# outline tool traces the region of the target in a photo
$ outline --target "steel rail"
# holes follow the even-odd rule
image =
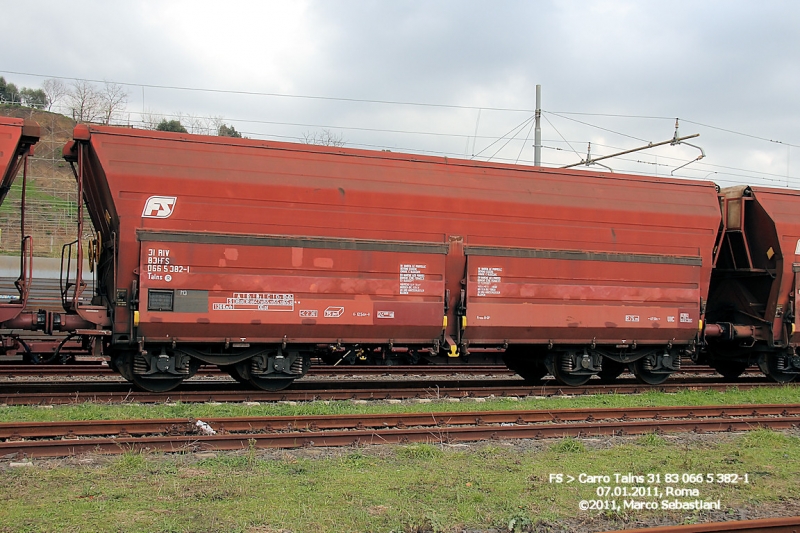
[[[432,400],[452,398],[460,399],[501,397],[558,396],[573,396],[607,394],[637,394],[650,391],[670,392],[718,390],[724,391],[732,387],[742,390],[765,387],[797,386],[762,381],[730,383],[710,382],[675,382],[653,386],[638,384],[589,385],[580,387],[565,387],[559,384],[535,386],[527,385],[479,386],[455,385],[439,385],[434,382],[415,387],[396,387],[397,383],[390,383],[392,388],[375,387],[379,382],[362,383],[372,388],[348,388],[326,389],[330,382],[315,382],[318,388],[300,389],[291,389],[275,392],[256,390],[177,390],[166,393],[153,393],[133,391],[128,388],[108,391],[87,391],[83,388],[97,383],[78,383],[76,389],[68,392],[35,392],[13,391],[0,392],[0,404],[11,405],[73,404],[86,402],[115,403],[135,402],[144,403],[180,402],[187,403],[210,402],[254,402],[336,400],[356,400],[425,399]],[[336,384],[352,386],[352,382],[340,382]]]
[[[218,433],[239,432],[350,429],[367,429],[470,425],[555,423],[562,422],[591,422],[603,420],[626,421],[636,419],[660,420],[681,418],[689,420],[707,418],[726,418],[767,416],[800,417],[800,404],[759,404],[755,405],[741,405],[662,407],[588,408],[553,410],[530,410],[373,414],[317,415],[206,418],[202,420]],[[20,422],[0,423],[0,439],[15,440],[41,438],[76,438],[86,436],[168,434],[197,432],[195,419],[167,419],[96,420],[43,422]]]
[[[651,527],[626,531],[630,533],[706,533],[740,531],[751,533],[800,533],[800,517],[794,517],[772,518],[751,520],[716,522],[699,524]],[[612,533],[611,530],[604,533]]]
[[[328,365],[312,365],[308,375],[315,376],[331,376],[352,375],[356,376],[373,375],[432,375],[485,374],[510,376],[516,373],[502,364],[492,365],[466,365],[409,365],[387,366],[355,365],[338,366]],[[61,376],[69,377],[102,376],[120,376],[109,367],[97,362],[93,364],[48,365],[34,365],[0,364],[0,376],[9,377],[38,377]],[[700,365],[688,365],[681,368],[676,374],[715,374],[714,369]],[[202,366],[198,372],[198,376],[228,375],[216,366]],[[761,373],[755,366],[747,371]]]
[[[560,438],[568,436],[579,437],[632,435],[652,433],[746,431],[762,427],[785,429],[797,427],[800,422],[799,415],[725,417],[678,419],[652,418],[648,419],[580,422],[511,423],[486,424],[482,417],[487,413],[471,413],[473,419],[463,425],[403,426],[363,429],[363,425],[354,429],[286,431],[234,433],[228,432],[211,435],[168,435],[136,437],[122,435],[115,438],[81,438],[27,441],[7,441],[0,444],[0,454],[6,457],[45,457],[68,456],[86,453],[107,453],[112,454],[146,450],[180,452],[204,450],[231,450],[251,447],[262,448],[294,448],[316,446],[356,446],[372,444],[399,444],[413,442],[455,443],[486,440]],[[463,415],[455,413],[440,414],[439,417]],[[399,415],[410,419],[409,415]]]
[[[309,375],[316,376],[331,376],[352,375],[356,376],[373,375],[455,375],[463,374],[476,375],[496,375],[511,376],[516,374],[503,365],[466,365],[372,366],[349,365],[345,366],[319,365],[313,365],[309,371]],[[0,364],[0,376],[9,377],[40,377],[61,376],[68,377],[103,376],[121,376],[110,368],[101,364],[59,365],[22,365]],[[201,376],[228,376],[225,372],[214,366],[203,366],[196,375]]]

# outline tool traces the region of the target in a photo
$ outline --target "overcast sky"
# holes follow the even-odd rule
[[[139,123],[143,115],[180,115],[184,123],[218,116],[251,138],[297,140],[327,129],[351,146],[532,164],[535,85],[542,84],[543,164],[551,167],[579,162],[591,141],[593,157],[672,138],[676,117],[680,117],[680,135],[701,134],[690,142],[704,148],[706,158],[677,171],[675,175],[713,180],[724,186],[740,183],[800,187],[800,2],[786,1],[443,1],[247,1],[60,2],[41,0],[35,3],[4,1],[0,7],[5,24],[0,35],[0,75],[19,86],[38,88],[48,76],[124,83],[129,99],[122,120]],[[668,146],[605,161],[614,171],[665,175],[701,153],[690,146]]]

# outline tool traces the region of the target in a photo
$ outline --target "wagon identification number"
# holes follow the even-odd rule
[[[293,294],[269,293],[233,293],[232,297],[228,297],[225,302],[214,302],[212,308],[214,311],[293,311],[295,302]]]
[[[170,249],[165,249],[147,248],[147,266],[146,270],[148,274],[148,279],[153,280],[160,280],[171,281],[172,278],[170,274],[177,273],[190,273],[190,265],[181,265],[175,264],[174,258],[170,256]],[[162,276],[162,274],[167,274],[167,276]]]

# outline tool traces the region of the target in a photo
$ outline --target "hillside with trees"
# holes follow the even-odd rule
[[[242,134],[233,127],[225,124],[221,117],[202,118],[180,113],[167,117],[153,113],[145,113],[137,123],[131,123],[127,110],[128,94],[122,85],[111,83],[100,85],[85,81],[78,81],[68,84],[58,79],[43,80],[41,88],[19,87],[0,76],[0,115],[33,120],[41,126],[41,137],[34,149],[34,156],[30,162],[26,201],[26,233],[33,236],[34,252],[37,256],[60,257],[62,245],[76,239],[77,223],[77,190],[71,167],[62,159],[62,147],[71,138],[74,126],[82,122],[124,126],[164,131],[173,131],[242,138]],[[0,209],[0,255],[18,254],[21,240],[19,221],[21,198],[21,180],[17,179]]]

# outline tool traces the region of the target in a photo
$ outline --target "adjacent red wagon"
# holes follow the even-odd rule
[[[20,316],[27,302],[31,277],[32,265],[31,257],[33,249],[30,236],[25,235],[25,191],[29,157],[33,152],[33,146],[39,141],[40,129],[37,123],[14,118],[0,117],[0,182],[0,204],[2,204],[21,170],[23,171],[20,213],[20,275],[15,285],[19,295],[10,300],[0,301],[0,326],[7,328],[19,326],[11,322]],[[3,348],[7,344],[4,337]]]
[[[92,306],[81,305],[75,293],[71,310],[98,328],[110,328],[106,348],[121,373],[145,388],[162,389],[176,385],[202,361],[223,366],[237,378],[265,388],[281,388],[306,372],[309,355],[338,359],[358,357],[384,362],[466,358],[480,352],[496,352],[522,374],[534,378],[549,370],[566,383],[582,383],[595,374],[614,377],[629,363],[645,381],[661,381],[677,368],[679,355],[694,352],[709,287],[715,242],[720,226],[720,208],[714,183],[528,167],[383,152],[78,125],[64,155],[77,164],[76,173],[97,236],[91,244],[100,287]]]
[[[800,336],[796,306],[799,286],[797,277],[800,272],[800,191],[774,188],[738,186],[722,190],[720,196],[724,225],[712,278],[708,309],[708,325],[705,329],[706,360],[727,378],[736,378],[751,364],[758,364],[764,373],[778,381],[791,381],[800,373],[800,357],[797,352]]]

